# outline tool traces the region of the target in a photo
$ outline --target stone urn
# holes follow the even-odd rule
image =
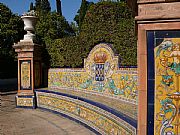
[[[28,34],[24,35],[24,39],[22,40],[35,40],[35,33],[34,35],[35,28],[34,28],[36,24],[38,18],[37,18],[35,13],[32,9],[32,11],[26,13],[21,16],[23,17],[21,17],[24,23],[24,30],[28,32],[26,33]]]

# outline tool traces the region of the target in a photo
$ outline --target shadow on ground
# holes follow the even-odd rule
[[[95,135],[93,132],[78,123],[75,122],[56,114],[38,109],[26,109],[16,108],[15,103],[15,94],[7,94],[1,96],[0,109],[0,135]]]

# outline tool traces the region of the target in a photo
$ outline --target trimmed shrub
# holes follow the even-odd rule
[[[97,44],[102,42],[107,43],[111,43],[115,51],[116,49],[116,54],[118,54],[120,58],[120,65],[127,66],[133,65],[137,65],[137,49],[135,33],[135,23],[134,18],[131,11],[128,7],[126,3],[122,2],[100,2],[96,4],[92,4],[86,14],[82,25],[81,30],[78,36],[68,37],[56,40],[48,47],[48,51],[51,57],[50,63],[52,67],[82,67],[83,63],[83,59],[87,57],[91,49]]]

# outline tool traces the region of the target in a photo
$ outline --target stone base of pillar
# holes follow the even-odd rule
[[[36,100],[35,95],[16,95],[16,107],[19,108],[26,108],[35,109],[36,107]]]

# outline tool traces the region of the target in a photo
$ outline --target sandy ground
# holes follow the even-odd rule
[[[81,125],[75,122],[56,114],[38,109],[33,110],[31,109],[23,109],[15,108],[15,96],[14,94],[12,95],[6,95],[0,96],[0,135],[95,135],[93,132]]]

